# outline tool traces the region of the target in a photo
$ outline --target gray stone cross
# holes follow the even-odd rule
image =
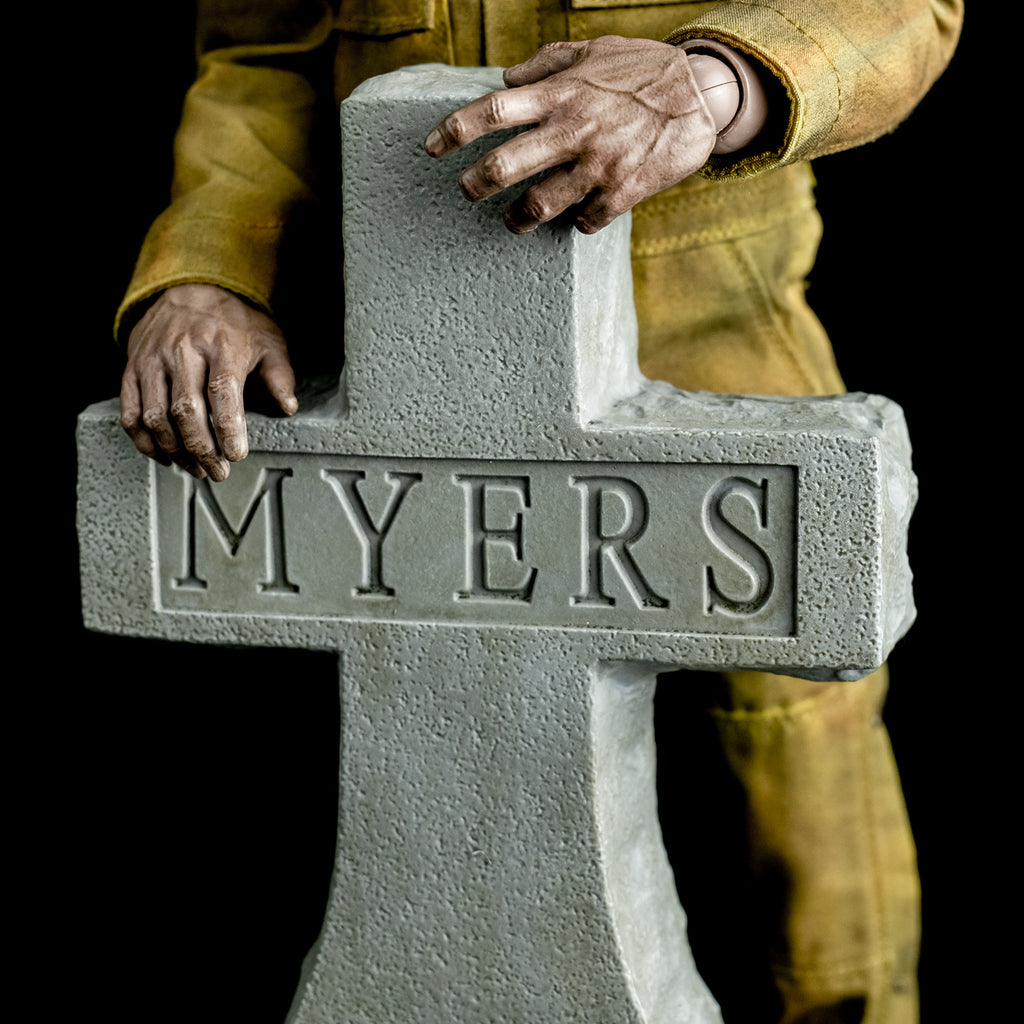
[[[92,407],[80,417],[80,531],[85,618],[93,629],[195,641],[328,648],[341,653],[342,719],[338,856],[323,931],[306,964],[290,1017],[295,1024],[588,1024],[713,1022],[719,1013],[695,972],[657,821],[651,705],[655,674],[666,668],[760,668],[820,678],[855,678],[879,665],[913,617],[904,541],[915,490],[901,412],[885,399],[856,394],[824,400],[755,399],[683,393],[638,375],[626,218],[592,238],[557,225],[520,238],[504,232],[495,202],[468,205],[454,187],[455,167],[426,157],[419,140],[445,113],[501,83],[495,70],[408,69],[367,83],[344,106],[347,372],[337,395],[287,420],[250,417],[251,456],[215,487],[140,458],[120,432],[113,402]]]

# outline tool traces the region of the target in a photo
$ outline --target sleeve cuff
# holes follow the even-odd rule
[[[835,70],[825,55],[802,75],[798,77],[786,55],[807,53],[809,47],[820,53],[822,49],[805,31],[771,7],[742,3],[724,3],[696,21],[687,23],[664,41],[676,45],[695,39],[706,39],[723,44],[749,57],[764,74],[760,77],[768,98],[769,118],[755,145],[738,153],[712,156],[699,174],[714,179],[749,177],[801,159],[825,136],[839,116],[839,82]],[[811,128],[806,114],[811,106],[815,111],[815,128]]]
[[[130,284],[115,317],[114,336],[121,343],[156,296],[174,285],[193,283],[213,284],[233,292],[270,316],[274,315],[271,300],[277,276],[277,254],[285,225],[281,222],[245,224],[219,217],[195,217],[178,219],[163,214],[154,224],[146,238]]]

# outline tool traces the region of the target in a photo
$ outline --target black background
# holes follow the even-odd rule
[[[302,957],[316,936],[328,885],[335,828],[337,701],[334,657],[293,651],[226,651],[87,634],[80,624],[74,527],[74,419],[80,408],[116,393],[122,360],[108,329],[146,227],[164,203],[170,172],[170,141],[193,68],[188,4],[163,1],[63,13],[30,95],[16,153],[25,154],[10,199],[30,224],[8,295],[11,310],[27,307],[29,328],[9,326],[10,345],[26,364],[10,374],[29,430],[9,453],[9,509],[30,543],[15,545],[11,634],[10,689],[17,825],[12,843],[30,870],[11,876],[32,907],[23,950],[49,978],[32,996],[101,1011],[105,1021],[282,1021]],[[985,1020],[995,978],[988,913],[1002,890],[999,825],[1008,813],[996,765],[1004,703],[1007,626],[1013,603],[1011,471],[997,455],[1005,403],[996,400],[1006,336],[1020,333],[992,312],[1010,305],[988,244],[999,180],[975,170],[1001,138],[985,135],[976,121],[975,29],[971,18],[954,64],[905,126],[870,146],[815,164],[826,234],[808,294],[831,335],[849,388],[888,394],[906,409],[922,491],[910,542],[920,620],[891,657],[893,683],[887,714],[918,844],[925,895],[924,1019]],[[671,730],[671,704],[659,698],[659,733]],[[662,778],[664,805],[687,778]],[[682,841],[666,819],[670,842]]]

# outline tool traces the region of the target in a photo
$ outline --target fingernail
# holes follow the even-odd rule
[[[286,415],[290,416],[298,411],[298,400],[293,396],[288,396],[282,403],[282,409]]]
[[[219,460],[211,465],[209,469],[209,476],[216,482],[220,482],[227,478],[229,471],[229,467],[227,462],[223,460]]]
[[[520,235],[532,232],[539,226],[536,222],[521,223],[515,220],[508,210],[503,216],[503,221],[507,229],[514,234]]]
[[[441,154],[443,138],[441,133],[437,128],[433,128],[428,134],[424,143],[424,148],[429,155],[436,157]]]
[[[227,461],[232,462],[240,461],[246,457],[248,453],[247,439],[229,438],[223,444],[222,449]],[[227,463],[223,460],[220,461],[226,467]]]
[[[477,180],[478,174],[472,166],[463,171],[458,180],[459,188],[466,199],[475,203],[480,201],[487,196],[472,193],[469,187],[480,188]]]

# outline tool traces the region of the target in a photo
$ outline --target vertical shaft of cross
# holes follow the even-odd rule
[[[656,818],[651,710],[653,670],[595,663],[584,640],[530,631],[384,626],[355,633],[342,652],[342,716],[339,842],[334,880],[322,937],[309,959],[289,1024],[397,1024],[415,1019],[470,1024],[618,1021],[646,1024],[718,1021],[717,1010],[695,973]]]

